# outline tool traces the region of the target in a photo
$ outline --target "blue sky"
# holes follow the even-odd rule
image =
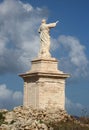
[[[32,59],[36,57],[39,50],[39,35],[37,31],[42,19],[42,18],[46,18],[48,23],[53,22],[59,20],[58,24],[55,28],[51,30],[51,52],[52,56],[57,58],[59,61],[59,69],[70,74],[71,76],[66,82],[66,108],[68,113],[72,114],[81,115],[83,109],[87,111],[87,114],[89,114],[89,57],[89,19],[89,0],[51,0],[0,0],[0,108],[4,108],[11,109],[15,106],[22,105],[23,89],[23,80],[17,74],[24,73],[29,70],[31,65],[30,62]]]

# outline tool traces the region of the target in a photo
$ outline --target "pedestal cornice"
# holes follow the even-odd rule
[[[42,76],[40,77],[49,77],[53,78],[51,77],[60,78],[66,78],[70,77],[70,75],[66,73],[61,73],[49,72],[50,73],[44,72],[31,72],[27,73],[21,74],[19,76],[23,78],[25,78],[30,77],[28,78],[36,76],[38,77]]]

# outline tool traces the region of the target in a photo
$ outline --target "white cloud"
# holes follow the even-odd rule
[[[23,7],[27,12],[33,11],[33,7],[29,4],[28,3],[24,4],[20,1],[19,0],[20,5],[21,3]]]
[[[1,85],[0,86],[0,101],[2,99],[6,99],[11,97],[12,96],[12,92],[9,90],[7,88],[5,84]]]
[[[51,44],[50,51],[54,51],[55,50],[59,47],[58,40],[56,39],[51,38]]]
[[[30,4],[26,3],[28,4],[23,3],[19,0],[4,0],[4,1],[0,3],[0,73],[3,73],[12,72],[16,73],[28,70],[30,65],[29,64],[30,61],[34,56],[35,58],[39,49],[39,35],[37,31],[41,20],[43,17],[44,15],[46,18],[47,14],[47,11],[44,9],[37,8],[33,8]]]
[[[13,93],[13,98],[14,100],[18,100],[20,97],[22,100],[22,93],[18,91],[17,91]]]
[[[59,39],[59,43],[60,41],[63,45],[65,47],[69,49],[69,55],[71,62],[75,65],[81,67],[79,66],[84,66],[88,64],[88,62],[86,56],[84,52],[85,47],[82,45],[80,43],[78,39],[74,37],[70,36],[60,36]]]
[[[23,97],[22,92],[18,91],[13,92],[12,90],[8,89],[6,85],[5,84],[1,84],[0,87],[0,109],[4,108],[11,109],[16,106],[21,105],[22,105],[22,103]]]
[[[84,76],[88,74],[88,66],[89,62],[85,53],[85,49],[86,49],[84,45],[82,45],[78,39],[72,36],[69,36],[61,35],[58,40],[60,44],[61,48],[60,46],[61,50],[60,51],[62,50],[62,53],[64,53],[64,58],[61,59],[61,66],[63,66],[66,72],[67,69],[67,73],[69,71],[71,73],[75,76],[79,76],[80,73],[83,77]]]
[[[83,106],[83,105],[79,103],[75,103],[71,101],[71,100],[66,97],[66,108],[67,112],[71,115],[75,115],[79,116],[77,115],[82,116],[86,113],[82,113],[83,110],[85,110],[85,106]],[[89,112],[88,110],[87,112]]]

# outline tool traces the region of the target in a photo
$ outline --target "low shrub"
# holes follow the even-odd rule
[[[0,125],[4,123],[5,117],[3,113],[4,112],[0,112]]]

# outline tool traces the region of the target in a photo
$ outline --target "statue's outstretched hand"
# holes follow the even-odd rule
[[[56,21],[56,25],[58,22],[60,21]]]

